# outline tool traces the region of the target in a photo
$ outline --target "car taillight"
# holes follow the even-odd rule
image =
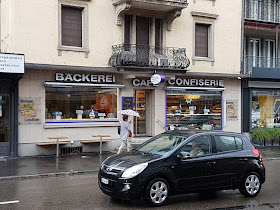
[[[261,161],[263,160],[262,157],[261,153],[256,149],[252,149],[251,152],[252,152],[257,155],[258,155]]]

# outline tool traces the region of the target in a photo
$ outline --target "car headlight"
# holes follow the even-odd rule
[[[132,167],[127,169],[128,170],[125,170],[121,177],[124,178],[129,179],[127,178],[132,178],[136,176],[142,172],[148,165],[148,163],[141,163],[143,164],[136,165]]]

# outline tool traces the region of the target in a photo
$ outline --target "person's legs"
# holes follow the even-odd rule
[[[123,144],[125,143],[122,139],[121,144],[120,146],[117,154],[120,154],[122,150],[125,145]]]
[[[130,144],[129,140],[127,138],[126,143],[126,147],[128,153],[130,150],[131,145]]]

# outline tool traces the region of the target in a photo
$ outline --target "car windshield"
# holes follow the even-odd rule
[[[169,152],[175,147],[187,138],[189,136],[184,136],[165,134],[161,134],[159,135],[154,137],[148,141],[136,148],[135,150],[140,152],[147,153],[155,155],[159,155],[163,156]]]

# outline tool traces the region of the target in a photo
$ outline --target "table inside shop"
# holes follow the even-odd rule
[[[112,137],[109,135],[92,135],[92,137],[99,137],[100,139],[100,155],[102,155],[102,145],[103,139],[101,138],[108,137]],[[108,140],[103,141],[106,142],[108,142]]]

